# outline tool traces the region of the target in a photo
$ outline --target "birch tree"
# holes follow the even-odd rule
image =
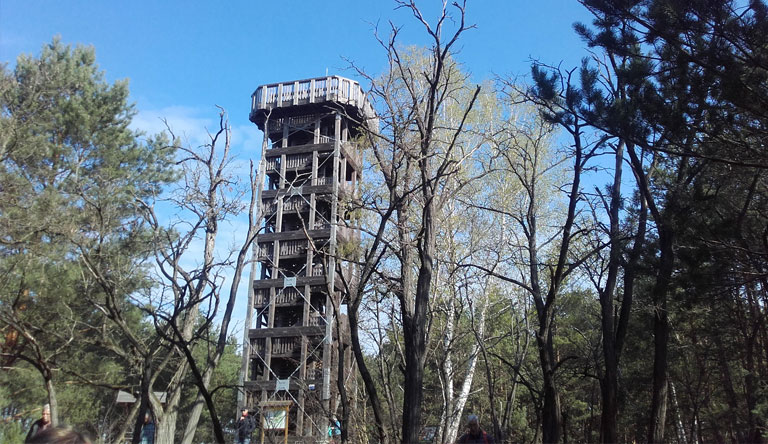
[[[521,189],[511,200],[506,193],[502,200],[489,205],[487,209],[508,219],[514,227],[509,234],[510,246],[499,253],[500,262],[506,263],[503,268],[495,269],[479,266],[491,275],[525,290],[532,298],[537,317],[536,341],[543,384],[542,439],[546,442],[559,442],[562,435],[562,414],[556,372],[560,365],[555,348],[554,329],[557,299],[566,287],[567,279],[592,252],[586,251],[577,252],[572,246],[583,242],[592,229],[587,221],[581,216],[583,197],[581,187],[582,175],[590,160],[601,146],[601,141],[586,142],[583,133],[584,122],[556,110],[544,110],[545,116],[563,119],[563,128],[568,135],[569,145],[557,149],[552,136],[553,127],[543,119],[530,113],[520,115],[514,126],[498,137],[498,152],[494,161]],[[549,89],[565,107],[575,105],[568,86],[565,82],[562,87]],[[519,102],[517,98],[528,93],[508,82],[508,98],[513,103]],[[534,70],[534,79],[539,74]]]
[[[401,440],[408,443],[417,441],[421,425],[424,367],[426,360],[428,315],[435,269],[436,223],[450,193],[442,193],[446,184],[474,149],[460,142],[466,120],[475,103],[480,88],[463,95],[457,93],[468,88],[466,78],[451,59],[451,54],[460,36],[472,26],[465,24],[465,2],[454,3],[452,9],[444,2],[435,23],[430,23],[413,1],[396,1],[397,6],[410,12],[429,37],[431,44],[424,61],[415,64],[413,57],[399,47],[399,29],[392,24],[388,39],[379,40],[388,59],[388,72],[379,79],[360,71],[371,83],[370,97],[378,104],[381,131],[369,134],[373,158],[372,163],[385,193],[374,199],[376,214],[372,241],[362,256],[363,271],[357,284],[359,291],[353,291],[349,311],[352,341],[358,367],[363,375],[367,393],[375,405],[378,401],[378,392],[373,382],[366,377],[367,369],[356,334],[359,301],[378,263],[388,254],[397,265],[395,275],[379,275],[389,283],[385,285],[398,300],[403,331],[404,353],[404,396],[402,410]],[[451,122],[441,121],[441,114],[450,103],[459,110]],[[386,439],[382,427],[383,411],[374,405],[381,438]],[[445,29],[451,23],[455,24],[452,30]]]

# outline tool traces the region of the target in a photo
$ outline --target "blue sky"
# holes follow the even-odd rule
[[[404,45],[428,45],[428,40],[420,25],[407,11],[394,9],[394,2],[387,0],[302,0],[202,2],[166,1],[0,0],[0,62],[12,65],[19,54],[38,54],[42,46],[58,34],[64,43],[92,45],[96,51],[97,61],[109,81],[130,79],[131,99],[139,110],[133,125],[150,133],[164,129],[160,118],[167,118],[177,134],[185,134],[192,145],[204,142],[205,128],[216,129],[217,105],[227,109],[233,130],[233,148],[242,160],[257,158],[262,134],[248,120],[251,93],[261,84],[322,76],[326,73],[354,77],[345,58],[375,75],[385,69],[386,57],[372,34],[376,22],[383,37],[389,34],[389,20],[402,27],[400,42]],[[497,75],[526,75],[532,58],[567,68],[578,66],[580,59],[588,54],[571,26],[576,21],[589,22],[589,15],[576,0],[469,0],[466,20],[478,27],[465,33],[456,56],[477,83]],[[439,0],[419,0],[426,19],[432,21],[440,4]],[[243,313],[245,292],[239,298],[239,313]],[[238,232],[236,223],[230,232]]]
[[[378,22],[383,35],[388,32],[388,19],[403,26],[403,44],[423,44],[428,43],[417,22],[404,10],[394,10],[394,3],[388,0],[305,0],[202,2],[161,1],[1,0],[0,5],[0,62],[12,62],[19,53],[38,53],[42,45],[59,34],[65,43],[94,45],[100,65],[110,80],[129,78],[133,99],[141,111],[186,108],[202,113],[199,117],[215,114],[214,104],[229,110],[234,127],[247,122],[249,96],[259,84],[325,75],[326,68],[330,74],[350,75],[343,57],[353,60],[374,74],[383,71],[385,59],[372,34],[373,23]],[[576,65],[585,52],[581,43],[572,30],[573,21],[588,20],[587,12],[574,0],[473,0],[468,4],[468,22],[476,24],[478,28],[467,33],[457,57],[478,81],[500,74],[527,73],[529,56],[553,63],[564,62],[566,66]],[[428,19],[440,1],[420,0]]]

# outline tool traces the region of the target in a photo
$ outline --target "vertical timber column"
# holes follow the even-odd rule
[[[243,340],[244,350],[243,354],[241,372],[239,376],[239,385],[242,389],[238,390],[236,418],[240,410],[247,404],[249,396],[246,395],[245,386],[245,382],[248,377],[248,370],[250,363],[252,351],[249,332],[252,327],[252,317],[254,309],[254,304],[255,294],[254,285],[257,275],[257,259],[259,252],[259,242],[254,242],[252,249],[252,261],[249,284],[247,306],[245,317]],[[257,205],[257,213],[253,220],[255,224],[261,224],[262,210],[262,193],[264,181],[266,180],[266,152],[268,145],[268,129],[269,121],[267,118],[262,144],[261,154],[258,166],[258,174],[256,178],[258,182],[256,199]],[[262,97],[266,94],[266,90],[262,90]]]
[[[325,322],[326,331],[323,349],[323,405],[326,412],[330,410],[330,380],[332,360],[333,320],[335,316],[335,269],[336,239],[339,173],[338,163],[339,163],[341,140],[341,115],[336,111],[335,117],[333,162],[330,225],[330,235],[328,251],[328,265],[326,274],[328,293],[326,300],[326,315]]]

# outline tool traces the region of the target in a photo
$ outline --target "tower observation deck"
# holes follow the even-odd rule
[[[242,375],[244,391],[239,398],[239,406],[249,408],[257,419],[260,442],[301,443],[326,441],[338,404],[338,380],[353,381],[345,311],[347,300],[342,281],[355,279],[349,267],[339,267],[345,251],[351,251],[349,244],[359,243],[359,234],[350,218],[350,204],[356,200],[361,173],[361,133],[377,124],[374,111],[357,82],[337,75],[259,86],[252,96],[250,119],[264,132],[259,170],[258,193],[261,231],[254,246],[254,264],[246,320]],[[339,374],[340,355],[344,364],[343,374]]]

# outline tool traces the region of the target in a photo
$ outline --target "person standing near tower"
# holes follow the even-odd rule
[[[236,429],[236,444],[250,444],[251,438],[252,433],[256,426],[255,421],[253,417],[249,415],[249,409],[244,407],[241,412],[241,417],[237,421],[235,429]]]
[[[29,442],[35,435],[51,427],[51,413],[49,404],[45,404],[42,409],[41,418],[35,421],[32,425],[25,439],[25,442]]]
[[[155,438],[155,425],[149,412],[146,412],[144,418],[144,423],[141,430],[141,435],[140,444],[154,444]]]
[[[480,428],[478,418],[476,415],[472,414],[467,416],[467,427],[468,431],[458,439],[457,444],[494,444],[493,438]]]

